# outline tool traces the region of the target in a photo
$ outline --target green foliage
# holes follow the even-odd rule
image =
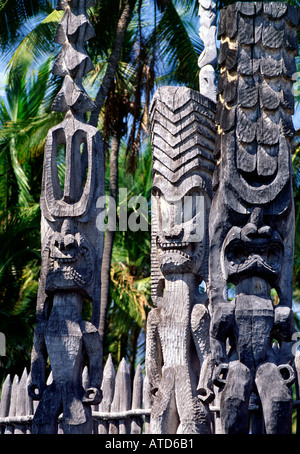
[[[194,2],[186,2],[185,7],[179,9],[175,7],[175,3],[182,3],[169,1],[164,8],[162,16],[156,28],[157,40],[160,44],[160,60],[162,64],[168,64],[167,73],[162,76],[161,81],[165,84],[176,83],[184,85],[197,90],[199,89],[199,82],[198,78],[199,74],[198,61],[199,54],[203,50],[203,46],[199,39],[191,41],[190,36],[195,36],[191,32],[193,29],[187,15],[191,11],[191,7],[188,3]]]
[[[60,122],[63,116],[51,113],[51,104],[61,85],[61,78],[51,76],[51,66],[62,46],[54,44],[54,33],[63,12],[54,10],[57,1],[15,0],[0,0],[0,19],[1,23],[0,42],[4,55],[10,55],[8,80],[5,97],[0,100],[0,242],[2,251],[0,257],[0,331],[7,336],[7,357],[0,359],[7,370],[20,372],[29,360],[35,316],[35,307],[40,261],[40,214],[39,207],[43,154],[46,135],[50,127]],[[126,34],[113,84],[100,115],[99,124],[109,154],[112,132],[117,120],[122,123],[123,146],[119,159],[119,187],[128,188],[127,204],[132,197],[140,194],[150,201],[151,181],[151,151],[149,141],[148,111],[154,88],[162,84],[179,84],[198,90],[198,57],[203,47],[198,35],[198,23],[197,18],[198,0],[156,0],[151,2],[138,0]],[[106,355],[111,352],[116,363],[124,356],[134,365],[137,353],[143,359],[146,315],[151,306],[150,291],[150,223],[148,232],[116,232],[111,271],[111,305],[109,309]],[[91,96],[95,96],[102,82],[113,47],[116,28],[124,1],[116,0],[100,0],[88,12],[97,36],[85,44],[96,69],[85,78],[84,84]],[[300,148],[298,144],[293,158],[296,219],[294,291],[295,302],[300,300]],[[62,152],[58,157],[59,175],[63,181],[65,157]],[[218,9],[233,2],[224,0],[217,3]],[[288,2],[300,6],[299,0],[292,0]],[[85,316],[90,314],[87,306]],[[106,170],[109,179],[109,165]],[[149,203],[149,221],[151,208]]]
[[[107,346],[106,353],[111,353],[116,364],[124,357],[134,364],[136,356],[140,354],[143,359],[144,343],[142,342],[140,351],[136,350],[138,341],[145,338],[146,315],[151,308],[150,287],[150,252],[151,248],[150,229],[150,200],[152,181],[152,155],[149,141],[140,157],[134,177],[126,171],[126,153],[124,147],[120,156],[119,187],[127,189],[127,201],[121,201],[121,209],[127,207],[131,198],[135,196],[142,196],[149,201],[148,222],[148,231],[141,231],[133,232],[129,229],[125,232],[117,230],[114,244],[111,271],[111,294],[112,302],[108,316],[108,331],[106,341]],[[128,218],[133,214],[133,207],[128,212]],[[121,210],[119,204],[117,212]]]
[[[35,315],[36,298],[40,265],[40,212],[39,205],[44,143],[49,126],[58,122],[59,116],[49,113],[49,102],[53,95],[53,90],[50,86],[50,60],[46,61],[34,72],[29,72],[29,63],[25,55],[17,67],[10,70],[5,95],[0,101],[0,240],[1,247],[0,264],[0,331],[6,335],[6,357],[1,358],[3,367],[8,371],[21,373],[24,366],[29,364]],[[0,367],[0,381],[4,371]]]
[[[45,0],[0,0],[0,20],[1,26],[0,43],[1,49],[5,49],[15,43],[18,38],[21,28],[25,21],[37,16],[40,13],[44,13],[48,12],[52,2]]]

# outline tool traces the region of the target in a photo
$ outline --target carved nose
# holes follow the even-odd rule
[[[69,248],[73,247],[75,244],[75,239],[74,235],[70,234],[69,234],[64,237],[64,246],[66,249]]]
[[[264,225],[258,229],[254,224],[250,222],[245,226],[244,227],[241,232],[242,238],[243,239],[249,238],[249,239],[270,238],[272,235],[272,228],[269,226]]]
[[[175,225],[173,228],[169,229],[164,229],[163,232],[165,239],[169,241],[180,241],[183,237],[184,229],[180,226],[179,225],[176,229]]]
[[[73,247],[75,244],[74,230],[71,222],[67,219],[65,219],[62,225],[61,232],[62,238],[62,242],[61,247],[66,248],[66,249],[69,248]]]
[[[65,219],[63,222],[61,229],[61,235],[64,237],[71,234],[73,235],[74,234],[74,230],[71,221],[69,219]]]

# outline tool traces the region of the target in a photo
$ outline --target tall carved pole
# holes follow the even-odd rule
[[[199,0],[199,8],[200,24],[199,35],[204,45],[204,49],[198,60],[198,65],[200,69],[199,77],[200,93],[214,102],[216,102],[215,69],[217,65],[216,29],[216,2],[213,0]]]
[[[90,405],[99,403],[101,399],[102,359],[102,347],[98,331],[100,296],[100,274],[103,244],[103,233],[96,228],[96,200],[104,194],[104,164],[101,138],[98,129],[84,123],[84,114],[95,106],[83,88],[82,78],[94,67],[84,48],[84,42],[95,35],[86,12],[93,2],[89,0],[58,1],[57,9],[65,11],[56,33],[55,42],[62,45],[62,49],[54,65],[53,74],[64,77],[63,85],[53,104],[53,110],[66,112],[65,120],[49,131],[45,151],[41,201],[42,263],[37,306],[37,325],[35,331],[29,389],[30,396],[40,401],[33,422],[33,433],[55,433],[57,429],[57,416],[63,412],[63,433],[90,433],[92,429]],[[57,154],[60,147],[65,149],[65,177],[63,187],[58,180]],[[82,372],[85,355],[89,364],[89,388],[84,390],[82,384]],[[82,320],[82,305],[91,302],[93,315],[90,323]],[[45,370],[48,357],[53,375],[53,383],[47,387],[45,383]]]
[[[199,286],[202,281],[207,281],[208,269],[208,231],[207,226],[212,194],[212,176],[215,164],[213,156],[215,133],[215,104],[195,91],[182,87],[162,87],[157,90],[151,105],[151,137],[153,153],[153,194],[151,200],[152,222],[152,245],[151,258],[152,300],[156,306],[149,314],[147,322],[146,359],[146,371],[153,398],[150,426],[151,433],[211,433],[211,424],[208,403],[213,399],[209,347],[209,314],[207,308],[207,294],[199,294]]]
[[[214,382],[220,389],[220,414],[223,433],[247,433],[249,429],[249,399],[253,397],[261,403],[266,433],[287,433],[291,431],[292,397],[289,387],[294,379],[291,349],[291,336],[294,330],[292,309],[292,285],[294,218],[291,160],[294,130],[291,117],[294,106],[291,77],[296,71],[295,58],[298,48],[296,27],[299,23],[299,10],[284,3],[240,2],[221,11],[218,34],[221,41],[219,57],[220,71],[218,87],[216,156],[218,163],[214,177],[215,194],[212,205],[210,218],[210,298],[212,315],[211,332],[211,349],[215,364]],[[226,286],[230,283],[236,285],[236,297],[231,301],[227,300]],[[273,305],[270,293],[272,288],[278,292],[279,304]]]

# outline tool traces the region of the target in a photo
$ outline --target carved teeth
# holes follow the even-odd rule
[[[49,264],[49,272],[58,275],[60,274],[63,279],[73,281],[78,285],[82,287],[87,284],[90,276],[92,276],[92,269],[93,265],[91,256],[90,251],[86,246],[81,246],[76,248],[76,250],[73,256],[69,254],[65,256],[58,248],[54,248],[55,252],[55,255],[51,255],[51,251],[50,249]],[[83,268],[82,262],[84,265],[84,272],[81,274],[81,270],[77,271],[80,266],[81,262],[81,268]],[[77,269],[75,267],[77,263]]]
[[[159,246],[162,248],[179,248],[186,247],[190,244],[187,242],[166,242],[162,243],[159,243]]]

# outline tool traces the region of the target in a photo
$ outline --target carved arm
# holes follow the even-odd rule
[[[209,403],[214,399],[214,394],[212,390],[212,374],[213,370],[210,351],[209,331],[210,323],[210,317],[207,309],[204,304],[195,304],[192,310],[191,317],[191,329],[197,353],[200,363],[200,375],[197,389],[199,397],[202,401]]]
[[[292,309],[286,306],[280,306],[274,308],[274,325],[272,335],[278,341],[280,346],[278,358],[278,364],[285,364],[289,363],[293,360],[292,347],[293,343],[292,336],[295,330],[294,321],[294,317]]]
[[[31,370],[29,378],[28,387],[28,392],[29,396],[36,400],[40,400],[43,394],[43,392],[46,386],[45,379],[46,367],[48,355],[44,337],[45,322],[41,322],[37,324],[35,329],[33,345],[31,356]]]
[[[160,308],[156,308],[151,310],[148,316],[147,323],[146,346],[146,372],[149,382],[151,393],[153,396],[157,393],[161,379],[162,371],[162,350],[159,335],[159,330],[158,330],[160,319]]]
[[[213,378],[213,383],[220,388],[225,382],[228,368],[228,363],[229,361],[226,349],[226,342],[227,340],[233,332],[235,306],[234,302],[229,302],[225,303],[218,303],[213,309],[210,337],[213,362],[216,367]]]
[[[93,324],[89,322],[84,322],[83,337],[83,341],[86,353],[88,357],[89,363],[89,388],[85,390],[85,394],[83,398],[83,403],[91,405],[96,405],[100,403],[102,399],[102,393],[101,389],[102,375],[103,349],[101,340],[99,332]]]
[[[211,345],[212,355],[214,359],[215,364],[217,365],[221,363],[227,363],[228,359],[226,349],[226,341],[233,329],[234,319],[235,305],[232,301],[227,303],[219,303],[213,308],[213,312],[211,326]]]

